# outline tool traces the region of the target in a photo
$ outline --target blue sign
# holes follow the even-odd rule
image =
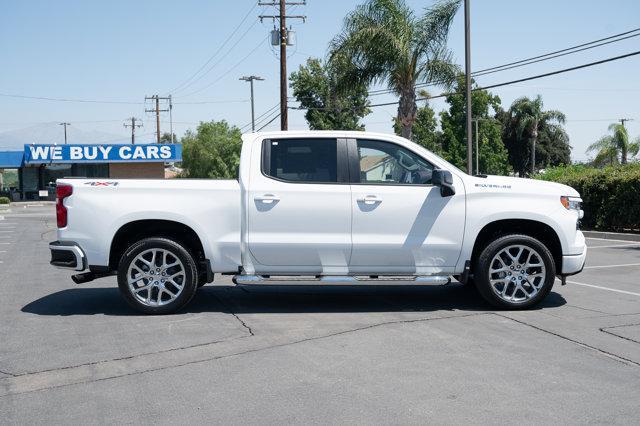
[[[25,164],[58,163],[83,163],[128,162],[174,162],[182,160],[182,144],[146,144],[138,145],[106,144],[86,144],[84,145],[24,145],[24,160]]]

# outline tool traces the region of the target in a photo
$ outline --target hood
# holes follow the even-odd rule
[[[470,176],[470,183],[473,190],[483,191],[485,190],[501,192],[506,191],[512,191],[522,193],[553,195],[564,196],[580,196],[576,190],[569,186],[559,183],[541,180],[514,177],[498,176],[490,175],[486,177],[482,177]]]

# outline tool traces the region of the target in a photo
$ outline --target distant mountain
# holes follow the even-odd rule
[[[64,144],[64,133],[62,127],[53,121],[52,123],[44,123],[21,129],[13,130],[0,133],[0,150],[22,150],[25,144]],[[67,139],[70,144],[129,143],[130,137],[93,130],[89,131],[82,130],[72,125],[67,127]]]

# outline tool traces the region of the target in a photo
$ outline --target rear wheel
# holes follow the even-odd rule
[[[555,264],[551,253],[540,241],[525,235],[506,235],[498,238],[489,243],[482,251],[476,260],[474,268],[474,279],[477,289],[485,299],[496,307],[512,309],[525,309],[533,306],[545,298],[552,288],[555,278]]]
[[[172,240],[164,238],[148,238],[135,243],[123,254],[118,267],[118,282],[119,288],[125,299],[132,307],[141,312],[148,314],[167,314],[175,312],[185,306],[193,297],[197,288],[197,271],[196,264],[191,254],[180,244]]]

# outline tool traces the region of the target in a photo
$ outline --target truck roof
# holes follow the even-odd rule
[[[271,137],[275,138],[280,137],[294,137],[298,136],[305,137],[315,136],[334,137],[354,137],[352,138],[367,136],[379,138],[400,137],[392,133],[369,132],[365,131],[333,130],[290,130],[286,131],[280,131],[258,132],[253,133],[249,132],[242,135],[250,138],[254,137],[258,138]]]

